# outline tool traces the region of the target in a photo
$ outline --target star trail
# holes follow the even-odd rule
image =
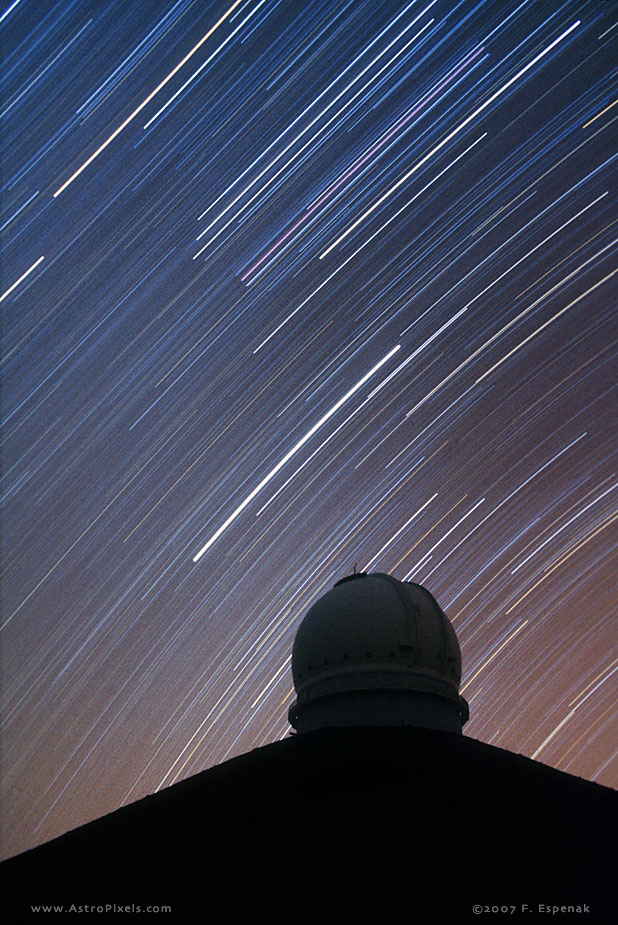
[[[385,0],[140,0],[16,0],[0,10],[2,45],[2,420],[3,590],[2,613],[4,857],[16,853],[213,765],[288,735],[287,709],[293,697],[289,658],[295,630],[312,601],[357,566],[425,584],[452,620],[461,642],[470,736],[608,786],[618,786],[617,740],[616,561],[618,482],[616,453],[618,6],[610,1]]]

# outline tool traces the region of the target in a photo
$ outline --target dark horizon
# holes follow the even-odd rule
[[[454,733],[415,727],[327,728],[297,735],[234,758],[1,864],[5,908],[18,913],[36,905],[164,905],[175,915],[211,908],[220,899],[245,913],[272,909],[271,888],[285,907],[306,901],[314,908],[366,913],[374,907],[414,907],[415,913],[435,910],[463,917],[477,913],[538,914],[572,907],[573,920],[609,921],[616,909],[613,856],[609,842],[618,820],[618,796],[614,791]]]

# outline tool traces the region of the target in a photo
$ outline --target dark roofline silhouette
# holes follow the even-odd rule
[[[389,919],[394,913],[408,921],[460,921],[480,910],[528,918],[529,913],[572,907],[574,917],[596,923],[617,920],[614,836],[618,828],[618,793],[460,734],[468,706],[459,694],[461,667],[458,641],[446,616],[427,589],[381,574],[348,576],[314,604],[298,629],[291,664],[298,698],[289,715],[301,732],[216,766],[0,864],[5,908],[20,917],[34,904],[89,905],[170,905],[174,914],[244,918],[261,914],[277,920],[304,916]]]
[[[435,917],[468,915],[473,904],[589,904],[592,922],[610,921],[616,905],[613,841],[618,824],[618,793],[462,735],[412,727],[355,727],[295,735],[216,766],[1,864],[0,869],[11,908],[18,912],[33,903],[125,902],[171,904],[175,912],[213,911],[222,901],[242,913],[273,912],[281,899],[348,914],[365,912],[373,902]]]

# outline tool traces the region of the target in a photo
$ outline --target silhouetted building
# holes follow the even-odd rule
[[[461,735],[469,711],[458,691],[462,664],[455,632],[433,597],[420,586],[375,573],[349,577],[313,605],[297,632],[291,665],[297,696],[288,716],[299,734],[226,762],[5,862],[0,866],[14,907],[27,910],[31,904],[172,905],[174,913],[234,918],[260,914],[285,922],[300,915],[327,920],[370,916],[384,922],[395,913],[410,922],[480,920],[472,907],[494,921],[497,911],[530,921],[553,906],[572,908],[574,921],[615,922],[615,836],[618,820],[618,795],[611,790]],[[568,911],[551,918],[569,919]]]

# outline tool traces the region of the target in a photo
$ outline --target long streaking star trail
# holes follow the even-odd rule
[[[0,303],[6,298],[18,287],[20,283],[30,275],[33,271],[44,259],[44,254],[22,274],[0,297]]]
[[[408,171],[350,226],[326,249],[320,255],[320,259],[324,258],[376,209],[387,199],[411,176],[488,107],[521,77],[543,58],[580,24],[579,19],[566,30],[541,52],[537,55],[478,107],[455,128],[449,133]]]
[[[335,413],[400,349],[399,343],[376,364],[317,421],[310,429],[273,468],[251,492],[209,539],[193,558],[193,562],[197,562],[250,503],[265,486],[269,483],[282,468]]]
[[[232,5],[208,31],[200,40],[142,102],[114,131],[64,183],[53,195],[55,199],[81,174],[138,115],[145,107],[190,59],[222,23],[227,19],[242,0],[236,0]]]

